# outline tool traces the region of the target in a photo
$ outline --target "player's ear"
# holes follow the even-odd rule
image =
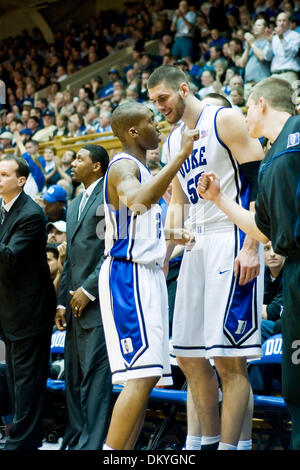
[[[183,99],[184,98],[189,94],[189,88],[187,84],[188,83],[182,82],[179,87],[179,92]]]
[[[132,128],[129,128],[128,132],[130,136],[131,137],[135,138],[138,134],[138,132],[135,127],[130,127]]]
[[[260,97],[258,101],[259,106],[261,111],[264,112],[266,110],[267,104],[267,103],[264,97]]]

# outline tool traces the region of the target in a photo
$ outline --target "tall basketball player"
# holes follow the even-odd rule
[[[224,192],[248,209],[255,197],[256,178],[259,164],[263,157],[263,151],[259,141],[250,138],[243,116],[236,110],[202,103],[191,93],[186,75],[175,66],[161,66],[152,73],[148,81],[148,92],[151,100],[170,123],[182,122],[169,136],[168,143],[171,162],[177,153],[182,132],[185,127],[199,131],[199,138],[195,143],[190,157],[186,159],[173,182],[173,190],[166,221],[167,228],[183,225],[184,201],[190,204],[190,211],[184,225],[194,233],[196,242],[192,250],[185,252],[180,270],[175,304],[172,342],[173,352],[188,381],[201,424],[202,434],[201,449],[236,449],[249,397],[250,389],[246,366],[246,358],[260,356],[260,320],[263,290],[263,277],[258,283],[259,263],[259,244],[239,230],[224,213],[209,201],[202,199],[197,192],[197,183],[201,173],[215,169],[221,176],[221,184]],[[218,384],[211,363],[212,358],[221,381],[222,391],[222,413],[219,421],[218,394]],[[170,241],[167,251],[169,255],[173,247]]]

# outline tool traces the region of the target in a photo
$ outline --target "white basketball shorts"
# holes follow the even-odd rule
[[[234,275],[234,261],[241,245],[241,231],[233,229],[232,231],[205,232],[197,237],[193,249],[184,253],[178,280],[174,312],[171,354],[176,356],[213,358],[219,356],[234,356],[257,357],[261,356],[261,338],[260,327],[263,301],[264,279],[264,270],[263,249],[260,245],[260,274],[256,279],[244,286],[240,286],[238,280]]]
[[[168,304],[167,290],[165,277],[161,269],[153,269],[140,264],[107,258],[101,268],[99,278],[99,294],[101,311],[113,383],[123,383],[131,379],[150,377],[161,377],[156,385],[173,385],[169,352],[169,337]]]

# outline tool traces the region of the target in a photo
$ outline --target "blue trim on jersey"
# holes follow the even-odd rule
[[[207,103],[202,109],[200,113],[195,126],[194,127],[195,130],[200,120],[205,108],[209,106],[211,106],[211,105]]]
[[[110,266],[110,286],[112,306],[112,310],[114,314],[114,320],[120,343],[120,349],[127,368],[131,367],[138,358],[148,347],[148,343],[143,315],[139,289],[138,271],[136,263],[117,260],[112,260]],[[135,286],[134,291],[137,296],[133,295],[133,286]]]
[[[115,214],[116,222],[117,238],[109,252],[110,257],[125,259],[129,260],[133,258],[131,255],[133,247],[134,240],[130,236],[130,228],[131,222],[135,219],[134,215],[127,207],[123,207],[120,211],[116,211]],[[127,213],[130,212],[130,215]]]
[[[237,192],[236,201],[239,204],[240,189],[239,184],[238,176],[237,165],[234,158],[233,157],[230,150],[227,146],[220,138],[218,134],[216,123],[216,120],[218,112],[224,108],[220,108],[216,111],[214,119],[214,128],[216,137],[218,141],[227,151],[234,170],[234,177],[236,185]]]
[[[250,202],[250,185],[242,171],[240,170],[238,162],[234,158],[230,150],[224,142],[219,137],[216,124],[216,120],[218,112],[225,107],[221,107],[216,111],[214,119],[214,128],[216,137],[219,143],[227,150],[229,158],[232,164],[234,171],[234,176],[236,187],[237,194],[236,197],[236,202],[244,208],[248,210]],[[239,229],[240,248],[242,247],[245,237],[245,233]]]
[[[264,172],[267,168],[267,167],[271,165],[275,159],[282,156],[287,154],[288,153],[292,153],[296,152],[299,153],[299,147],[298,149],[290,150],[286,150],[280,153],[273,156],[269,162],[265,163],[262,163],[260,166],[258,174],[259,172],[259,174]]]
[[[112,164],[124,159],[131,160],[133,159],[136,160],[146,168],[150,174],[151,174],[150,170],[141,162],[133,156],[132,156],[128,154],[128,157],[124,156],[121,156],[117,158],[116,159],[117,155],[121,155],[121,153],[115,155],[114,160],[112,160],[108,166],[105,176],[104,185],[105,188],[104,193],[105,201],[107,205],[112,212],[118,212],[118,209],[117,211],[112,208],[108,200],[107,187],[107,181],[109,169],[111,168]],[[137,166],[139,173],[139,180],[141,183],[141,173],[138,163]]]

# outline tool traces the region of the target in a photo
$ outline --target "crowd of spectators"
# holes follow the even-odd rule
[[[6,86],[6,105],[2,105],[0,127],[2,136],[0,140],[1,150],[15,145],[14,131],[21,133],[23,141],[33,138],[39,142],[50,140],[55,136],[77,136],[110,130],[109,114],[119,103],[129,99],[147,102],[147,93],[145,85],[148,75],[157,65],[171,63],[179,65],[188,73],[200,99],[213,90],[226,95],[234,106],[243,107],[250,85],[273,73],[287,71],[294,72],[294,79],[298,78],[300,66],[299,55],[299,39],[300,1],[257,0],[253,2],[242,0],[214,0],[210,2],[196,1],[179,1],[177,6],[166,0],[149,0],[145,2],[126,2],[122,12],[108,11],[90,19],[87,24],[79,25],[69,18],[64,30],[54,31],[54,43],[48,45],[38,27],[29,32],[25,30],[19,35],[2,40],[0,50],[0,75]],[[85,67],[127,46],[133,46],[132,62],[113,67],[109,71],[107,84],[106,77],[96,76],[78,89],[62,89],[63,81]],[[286,26],[281,34],[288,38],[284,47],[285,60],[278,56],[276,41],[277,15],[282,12],[286,14]],[[151,40],[159,40],[158,53],[154,55],[146,52],[145,43]],[[237,75],[241,78],[238,92],[231,97],[230,77]],[[36,91],[47,88],[45,98],[35,99]]]

